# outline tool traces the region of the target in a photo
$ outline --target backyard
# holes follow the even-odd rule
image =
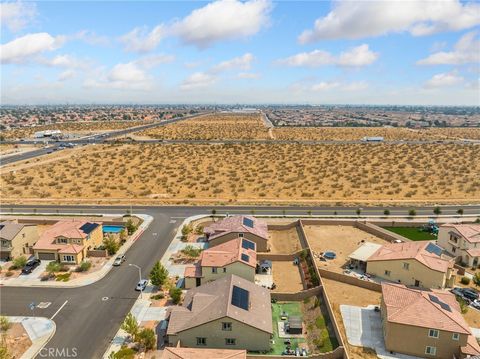
[[[269,353],[275,355],[281,355],[287,346],[284,343],[285,338],[280,338],[279,333],[278,322],[281,322],[281,316],[284,312],[288,314],[288,316],[302,316],[302,310],[300,302],[278,302],[272,304],[273,335],[272,351]],[[291,338],[291,349],[295,350],[298,346],[300,349],[304,347],[307,348],[307,346],[305,338]]]
[[[303,290],[303,284],[301,279],[300,272],[298,266],[293,264],[293,261],[272,261],[272,267],[273,281],[276,285],[276,288],[272,291],[279,292],[297,292]]]
[[[286,226],[285,229],[275,230],[269,230],[269,240],[271,253],[277,253],[288,254],[296,252],[302,249],[299,238],[297,227],[287,228]]]
[[[382,227],[385,229],[400,235],[409,239],[413,241],[417,241],[436,240],[437,238],[435,235],[425,231],[422,231],[420,227]]]

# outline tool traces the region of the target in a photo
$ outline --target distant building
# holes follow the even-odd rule
[[[0,259],[4,260],[11,259],[24,255],[29,258],[30,252],[31,246],[37,241],[39,237],[37,225],[33,224],[20,224],[13,221],[5,221],[0,224]]]
[[[54,137],[60,137],[62,136],[62,132],[59,130],[43,130],[45,131],[41,131],[35,132],[34,136],[35,138]]]
[[[437,290],[426,291],[410,288],[400,284],[382,283],[381,313],[385,346],[388,351],[425,358],[462,358],[473,357],[477,358],[480,353],[480,347],[472,333],[470,328],[460,312],[460,307],[454,295],[448,292]]]
[[[186,267],[184,272],[185,282],[185,288],[190,289],[220,278],[230,274],[234,274],[247,280],[254,282],[255,277],[256,259],[255,243],[243,238],[238,238],[211,248],[205,250],[201,253],[199,261],[193,265]]]
[[[452,287],[455,282],[455,275],[454,262],[453,258],[444,255],[442,248],[429,241],[421,241],[417,242],[391,243],[382,246],[367,259],[367,263],[366,272],[381,278],[411,286],[429,288],[439,288]]]
[[[257,252],[265,252],[269,250],[268,239],[268,227],[266,222],[251,216],[235,216],[227,217],[211,224],[203,229],[210,247],[212,247],[229,241],[236,238],[245,238],[255,243]]]
[[[236,349],[242,349],[250,351],[270,351],[270,338],[273,332],[271,302],[270,291],[235,275],[230,275],[189,290],[186,295],[182,306],[172,307],[167,314],[168,323],[167,334],[169,346],[177,346],[179,342],[182,347],[201,348]]]
[[[362,141],[367,142],[382,142],[384,141],[384,137],[363,137]]]
[[[440,227],[437,242],[439,246],[443,247],[447,252],[456,257],[457,260],[468,266],[477,268],[480,264],[480,224],[445,224]]]

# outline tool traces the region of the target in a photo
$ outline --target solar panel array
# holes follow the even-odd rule
[[[235,286],[233,286],[232,293],[232,297],[231,304],[237,307],[248,311],[249,307],[249,291],[246,290],[242,288]]]
[[[249,256],[245,254],[241,254],[241,260],[247,262],[249,262],[249,258],[251,258]]]
[[[443,302],[437,297],[433,295],[429,294],[429,297],[431,301],[439,305],[440,305],[441,308],[447,311],[451,312],[451,309],[449,305]]]
[[[247,249],[255,250],[255,243],[251,241],[244,239],[242,239],[242,248],[246,249],[249,250]]]
[[[427,252],[432,253],[438,256],[441,256],[443,249],[440,247],[432,243],[429,243],[425,249]]]
[[[86,223],[79,228],[85,233],[88,234],[94,230],[94,229],[98,227],[98,224],[96,223],[92,223],[88,222]]]
[[[252,219],[247,218],[243,218],[243,225],[248,226],[246,227],[252,228],[254,227],[254,223]]]

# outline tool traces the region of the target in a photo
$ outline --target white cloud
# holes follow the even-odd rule
[[[43,32],[44,33],[34,33],[25,35],[0,46],[0,59],[2,63],[21,63],[29,60],[31,56],[36,55],[46,51],[51,51],[60,47],[64,40],[64,38],[59,36],[56,38],[47,33]]]
[[[260,78],[260,74],[256,73],[246,72],[239,72],[236,77],[240,79],[256,79]]]
[[[457,65],[471,63],[480,63],[480,41],[477,37],[478,33],[477,31],[472,31],[462,36],[454,46],[453,51],[448,52],[442,51],[432,54],[426,58],[418,61],[417,64],[424,65],[444,65],[442,64]]]
[[[106,36],[102,36],[98,35],[94,32],[89,30],[82,30],[69,37],[69,39],[74,40],[79,40],[84,42],[90,45],[100,45],[105,46],[109,44],[110,42],[109,38]]]
[[[339,90],[344,91],[354,92],[364,90],[368,88],[368,84],[365,82],[353,82],[347,83],[349,82],[329,81],[323,81],[318,83],[313,84],[309,89],[309,90],[317,92],[321,91],[325,91],[335,89]]]
[[[135,64],[148,69],[151,68],[155,67],[161,64],[169,63],[173,62],[176,58],[172,55],[160,54],[156,55],[145,56],[136,60],[135,59]]]
[[[163,38],[166,36],[166,27],[162,24],[158,25],[152,31],[148,32],[146,28],[139,27],[135,28],[131,31],[125,35],[121,36],[119,40],[124,44],[126,51],[131,52],[136,52],[143,53],[151,51],[155,49]]]
[[[213,43],[224,40],[230,40],[248,37],[255,34],[269,23],[269,14],[272,7],[270,0],[252,0],[244,2],[236,0],[220,0],[208,4],[201,8],[195,10],[185,18],[175,23],[171,28],[172,33],[180,37],[184,43],[195,45],[200,48],[210,47]]]
[[[366,43],[350,49],[348,51],[342,52],[339,56],[335,56],[328,52],[321,50],[316,50],[309,52],[305,52],[294,55],[287,58],[278,60],[278,63],[295,67],[316,67],[326,65],[335,65],[349,67],[359,67],[369,65],[376,61],[378,57],[378,53],[371,51]]]
[[[0,3],[0,23],[11,31],[16,32],[22,29],[26,26],[35,18],[37,14],[36,5],[30,2],[26,3],[19,1],[15,2],[4,2]]]
[[[181,85],[181,89],[184,90],[190,90],[192,89],[208,87],[215,83],[217,79],[214,75],[208,73],[202,72],[196,72],[191,75],[185,79]]]
[[[312,85],[311,90],[314,91],[323,91],[335,88],[340,86],[340,83],[338,82],[331,82],[323,81]]]
[[[90,66],[90,61],[83,59],[78,59],[71,55],[66,54],[62,55],[58,55],[50,59],[44,58],[38,58],[38,62],[45,65],[54,67],[58,67],[74,69],[74,68],[81,69],[86,69]]]
[[[73,70],[66,70],[62,72],[61,72],[58,77],[58,81],[65,81],[70,79],[76,76],[76,72]]]
[[[133,61],[126,63],[120,63],[116,65],[109,71],[105,74],[102,73],[106,72],[102,69],[97,70],[101,75],[97,78],[89,78],[84,83],[84,87],[89,88],[106,88],[132,90],[149,90],[152,86],[152,82],[150,77],[145,70]]]
[[[224,61],[214,66],[212,69],[213,72],[217,72],[229,70],[233,69],[248,70],[250,69],[252,61],[254,60],[254,56],[250,53],[247,53],[241,56],[237,57],[236,57],[230,60]]]
[[[299,41],[304,44],[329,39],[356,39],[384,35],[390,33],[398,33],[406,31],[415,36],[427,35],[444,31],[456,31],[473,27],[480,24],[480,4],[474,1],[463,3],[458,0],[428,1],[419,0],[399,1],[347,1],[343,0],[335,3],[334,7],[325,17],[319,18],[315,21],[313,29],[304,31],[299,37]]]
[[[145,71],[138,66],[132,62],[128,63],[121,63],[114,66],[110,72],[107,77],[111,82],[115,82],[119,81],[124,82],[142,82],[148,80]]]
[[[425,83],[425,87],[428,88],[434,88],[452,86],[462,83],[464,80],[464,78],[460,76],[454,71],[453,72],[447,73],[442,73],[434,75],[434,76]]]

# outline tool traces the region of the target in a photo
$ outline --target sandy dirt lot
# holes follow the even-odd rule
[[[91,202],[129,203],[133,200],[146,203],[261,203],[344,203],[348,204],[367,203],[471,202],[480,199],[480,159],[476,145],[301,145],[297,144],[177,145],[144,144],[130,145],[117,145],[111,144],[84,147],[44,156],[37,159],[1,167],[0,192],[4,203],[19,201],[23,199],[52,201]]]
[[[464,317],[468,324],[472,327],[476,328],[480,328],[480,311],[473,308],[468,308],[467,314],[466,312],[464,315]]]
[[[238,139],[266,139],[270,137],[269,132],[259,114],[225,114],[221,113],[219,114],[202,116],[161,127],[158,127],[137,133],[138,136],[146,136],[159,139],[186,140],[202,139],[207,140]]]
[[[273,261],[272,264],[273,281],[277,286],[274,292],[296,292],[300,291],[304,289],[299,270],[298,266],[294,265],[292,261]]]
[[[271,253],[277,253],[288,254],[296,252],[301,250],[301,246],[298,233],[296,227],[280,230],[269,230],[269,241]]]
[[[9,351],[11,358],[20,358],[22,355],[32,344],[31,340],[30,340],[26,331],[21,323],[13,323],[7,333],[6,340],[7,347]]]
[[[72,122],[60,123],[42,126],[19,128],[2,132],[6,139],[25,138],[29,138],[33,136],[35,132],[47,130],[55,130],[57,129],[63,132],[72,133],[87,133],[97,131],[105,131],[118,130],[138,126],[149,123],[149,121],[87,121],[83,122]]]
[[[320,261],[317,257],[316,260],[318,267],[338,272],[343,272],[343,267],[349,259],[347,257],[361,245],[363,241],[381,244],[387,243],[386,241],[352,226],[318,225],[306,225],[304,228],[312,250],[316,253],[324,252],[329,250],[335,252],[337,256],[334,260]]]
[[[364,307],[368,305],[377,305],[380,303],[381,293],[369,290],[355,286],[327,279],[322,278],[327,294],[332,306],[333,311],[343,338],[349,352],[352,358],[371,359],[377,358],[373,350],[367,348],[357,347],[349,345],[346,339],[346,333],[340,311],[340,305],[342,304],[359,306]]]

